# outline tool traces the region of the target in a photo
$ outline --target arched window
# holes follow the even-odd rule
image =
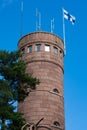
[[[60,123],[58,121],[54,121],[53,124],[53,125],[58,126],[60,126]]]
[[[53,92],[58,93],[59,93],[58,89],[54,88],[53,91]]]

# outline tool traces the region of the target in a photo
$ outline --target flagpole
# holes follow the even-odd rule
[[[66,43],[65,34],[65,28],[64,15],[63,9],[62,7],[63,19],[63,34],[64,46],[64,55],[66,55],[66,44],[65,41]]]
[[[23,29],[23,0],[21,0],[21,10],[20,23],[20,37],[22,37]]]

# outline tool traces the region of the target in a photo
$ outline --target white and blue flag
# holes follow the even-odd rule
[[[67,12],[64,8],[63,11],[63,17],[68,20],[73,24],[75,23],[75,17],[72,15],[68,13],[68,10]]]

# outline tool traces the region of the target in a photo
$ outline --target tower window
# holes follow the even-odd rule
[[[53,124],[56,126],[60,126],[60,123],[58,121],[54,121]]]
[[[58,54],[58,48],[57,47],[53,47],[53,50],[54,54]]]
[[[28,46],[28,53],[31,53],[32,51],[32,45]]]
[[[50,51],[50,46],[49,45],[45,45],[45,51],[48,52]]]
[[[21,53],[22,54],[24,54],[25,48],[22,48]]]
[[[53,91],[53,92],[58,93],[59,93],[58,89],[54,88]]]
[[[64,51],[60,50],[60,54],[61,60],[63,57],[63,52]]]
[[[41,44],[37,44],[35,47],[35,51],[41,51]]]

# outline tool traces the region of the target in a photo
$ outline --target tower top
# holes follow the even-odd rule
[[[19,39],[18,43],[19,45],[19,43],[23,38],[28,37],[31,35],[43,35],[44,34],[50,36],[54,36],[55,37],[55,41],[56,43],[56,38],[60,39],[60,41],[64,44],[63,40],[57,35],[53,33],[42,31],[35,31],[37,32],[32,32],[27,34],[23,36]]]

